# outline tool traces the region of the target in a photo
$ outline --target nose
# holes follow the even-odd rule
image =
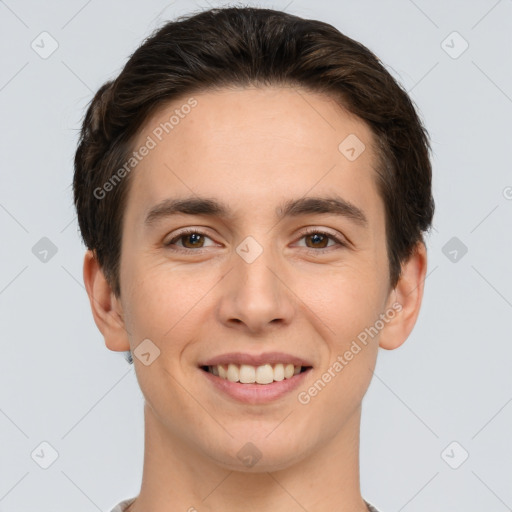
[[[261,334],[280,325],[289,325],[295,312],[293,288],[284,266],[277,256],[269,249],[265,249],[255,260],[245,259],[237,253],[233,253],[233,268],[225,277],[221,286],[219,306],[217,311],[220,321],[231,328],[237,328],[252,334]]]

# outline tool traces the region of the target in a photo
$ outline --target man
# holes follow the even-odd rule
[[[84,280],[95,321],[110,351],[130,351],[145,402],[145,457],[140,495],[119,503],[113,512],[252,511],[364,512],[378,510],[361,497],[359,478],[359,435],[361,403],[370,383],[379,347],[389,350],[399,347],[411,333],[420,310],[428,259],[422,233],[430,227],[433,211],[428,137],[407,95],[368,49],[326,24],[267,9],[229,8],[213,9],[166,24],[140,46],[118,77],[100,88],[87,111],[75,160],[74,193],[80,227],[87,249],[84,262]]]

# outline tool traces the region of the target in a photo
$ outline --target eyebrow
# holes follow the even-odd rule
[[[276,208],[275,213],[278,220],[288,217],[295,217],[308,214],[329,214],[344,217],[352,221],[357,225],[365,228],[368,224],[367,217],[360,208],[338,196],[328,197],[314,197],[308,196],[303,198],[288,200]],[[144,223],[147,227],[154,225],[161,219],[180,214],[193,215],[215,216],[224,219],[232,219],[234,216],[230,208],[225,204],[214,199],[197,197],[188,197],[186,198],[169,198],[162,201],[150,209],[145,218]]]

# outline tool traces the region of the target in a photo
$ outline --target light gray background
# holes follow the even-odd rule
[[[433,233],[428,240],[429,266],[422,311],[412,336],[396,351],[380,350],[375,375],[364,401],[361,438],[361,480],[363,496],[384,512],[497,512],[512,510],[512,342],[510,334],[512,307],[512,177],[510,160],[512,103],[512,1],[332,1],[279,0],[254,4],[326,21],[372,49],[411,94],[432,137],[436,210]],[[108,351],[94,323],[81,277],[84,249],[78,236],[71,186],[77,132],[88,101],[103,82],[117,75],[129,56],[152,30],[179,14],[224,3],[212,1],[45,1],[0,1],[1,56],[0,101],[2,116],[0,214],[2,245],[0,283],[1,356],[0,361],[0,512],[31,510],[89,512],[109,510],[116,502],[138,494],[142,471],[143,447],[142,397],[133,371],[121,354]],[[42,262],[31,249],[45,236],[58,248]],[[40,51],[51,49],[49,36],[38,36],[46,30],[60,46],[45,60],[30,46],[34,40]],[[51,454],[44,440],[58,452],[58,458],[47,470],[40,467]],[[449,467],[461,462],[465,450],[470,456],[456,469]],[[470,46],[460,55],[465,40]],[[456,440],[455,449],[444,449]]]

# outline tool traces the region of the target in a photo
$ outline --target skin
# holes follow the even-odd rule
[[[422,242],[404,267],[397,287],[390,288],[386,249],[384,205],[375,185],[375,158],[373,134],[363,121],[347,113],[328,97],[296,88],[232,88],[193,94],[198,104],[134,169],[123,224],[120,274],[121,297],[114,295],[90,250],[84,257],[84,279],[95,321],[110,351],[134,350],[147,337],[160,349],[160,356],[147,367],[134,357],[136,375],[145,399],[145,454],[141,492],[129,512],[205,511],[351,512],[367,510],[361,496],[358,461],[361,402],[370,383],[379,347],[389,350],[399,347],[408,337],[419,314],[427,265],[426,250]],[[313,368],[302,387],[266,405],[242,404],[216,391],[198,368],[198,361],[235,350],[254,354],[278,350],[309,360]],[[328,195],[334,192],[363,210],[369,222],[365,228],[344,217],[326,214],[309,214],[277,221],[274,210],[283,200]],[[235,215],[230,219],[185,215],[165,218],[148,230],[143,224],[147,211],[164,198],[189,196],[212,197],[228,204]],[[297,392],[306,390],[347,350],[360,333],[370,326],[396,302],[402,308],[307,405],[298,402]],[[143,126],[134,145],[138,149],[159,123],[167,120],[187,99],[165,105]],[[349,161],[337,147],[350,134],[355,134],[367,147],[355,161]],[[235,250],[246,236],[252,236],[264,250],[256,260],[248,264]],[[351,242],[344,246],[300,234],[306,226],[326,230]],[[253,467],[246,467],[236,454],[250,440],[263,455]],[[185,227],[194,227],[207,235],[198,241],[186,236],[175,241],[176,252],[163,245]]]

